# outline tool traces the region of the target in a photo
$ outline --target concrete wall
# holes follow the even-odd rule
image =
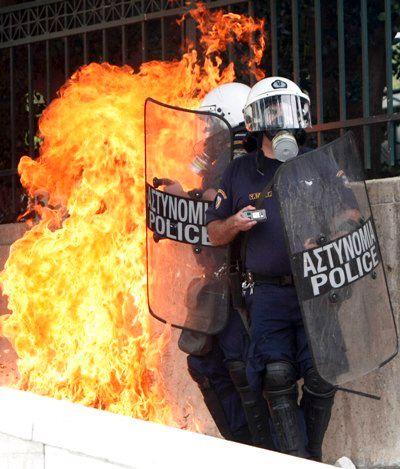
[[[17,356],[8,339],[0,335],[0,385],[6,385],[14,382],[18,376],[18,371],[16,363]],[[16,240],[22,237],[27,228],[25,224],[20,223],[18,224],[14,224],[0,225],[0,269],[2,269],[8,257],[11,244]],[[0,315],[3,315],[9,312],[7,308],[7,298],[1,295],[1,284],[0,286]]]
[[[332,418],[325,441],[324,452],[326,460],[332,462],[345,455],[351,458],[359,468],[400,467],[400,391],[400,358],[397,358],[380,370],[372,373],[363,379],[351,383],[351,388],[382,396],[381,400],[377,401],[339,392],[336,398]],[[380,238],[381,248],[395,316],[398,324],[400,313],[400,268],[399,264],[400,254],[400,177],[391,179],[367,181],[374,216]],[[179,331],[173,331],[171,340],[164,359],[164,372],[170,400],[180,409],[180,419],[187,422],[189,428],[193,421],[198,421],[202,432],[211,435],[219,435],[206,409],[196,385],[190,380],[186,371],[186,356],[176,348]],[[0,236],[3,246],[0,245],[0,254],[4,259],[4,254],[7,250],[2,232],[7,232],[10,241],[13,235],[17,237],[23,232],[23,226],[13,227],[2,225],[0,229]],[[161,330],[162,324],[154,321],[154,330]],[[0,350],[0,366],[2,356]]]
[[[0,469],[171,469],[201,469],[227,466],[231,469],[241,469],[249,467],[262,469],[266,468],[283,469],[290,467],[301,469],[324,469],[325,465],[215,438],[89,408],[63,401],[59,401],[21,391],[0,388]]]
[[[398,356],[381,369],[371,373],[362,379],[351,383],[349,387],[368,392],[381,396],[381,400],[377,401],[338,392],[333,412],[333,417],[326,437],[325,452],[328,459],[333,459],[341,453],[351,457],[358,467],[400,467],[400,357]],[[397,326],[399,328],[400,305],[400,178],[368,181],[367,185],[374,218],[379,236],[381,249],[393,308]]]
[[[12,224],[0,225],[0,269],[2,269],[8,257],[10,249],[10,245],[16,240],[22,237],[27,228],[24,223],[20,223],[16,224]],[[6,299],[0,295],[0,314],[4,314],[7,310],[6,305]]]

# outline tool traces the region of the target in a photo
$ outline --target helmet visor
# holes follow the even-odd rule
[[[247,130],[254,132],[268,130],[295,129],[299,129],[311,127],[311,120],[309,100],[303,97],[295,95],[276,95],[258,100],[245,107],[244,112],[246,126]]]

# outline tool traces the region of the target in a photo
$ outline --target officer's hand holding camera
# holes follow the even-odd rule
[[[233,217],[235,227],[240,231],[247,231],[257,224],[257,221],[247,216],[246,212],[253,211],[255,211],[255,207],[248,205],[242,209],[237,212]]]

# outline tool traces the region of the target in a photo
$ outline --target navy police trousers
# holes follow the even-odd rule
[[[204,356],[200,356],[188,355],[188,362],[189,367],[208,379],[211,385],[218,396],[225,413],[231,432],[235,433],[240,429],[247,426],[247,420],[245,415],[240,397],[232,381],[226,365],[229,361],[245,361],[247,351],[249,343],[249,338],[238,312],[232,309],[230,313],[229,322],[222,332],[215,337],[212,350]]]
[[[266,364],[279,361],[288,361],[295,365],[299,379],[303,376],[305,371],[312,366],[312,360],[304,327],[297,295],[294,286],[279,286],[257,281],[252,294],[246,293],[246,304],[251,320],[251,342],[249,348],[247,366],[247,373],[249,381],[253,388],[262,390]]]

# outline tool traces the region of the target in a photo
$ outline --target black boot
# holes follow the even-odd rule
[[[320,378],[315,369],[311,368],[306,373],[304,378],[303,395],[301,404],[304,410],[308,439],[307,450],[310,455],[310,459],[322,462],[322,447],[324,436],[328,427],[331,415],[331,410],[333,405],[336,388],[331,385]]]
[[[249,430],[248,425],[244,425],[238,429],[233,430],[227,418],[225,411],[223,400],[227,398],[229,394],[237,392],[233,384],[229,392],[222,393],[217,391],[208,378],[194,369],[189,363],[188,370],[192,378],[198,385],[203,396],[204,402],[208,409],[220,433],[225,439],[245,444],[252,445],[252,436]]]
[[[268,403],[270,413],[277,435],[280,448],[280,452],[300,457],[305,457],[303,442],[298,420],[297,389],[295,368],[288,362],[276,362],[267,364],[266,369],[266,375],[264,385],[264,396]]]
[[[251,389],[247,379],[244,362],[236,361],[228,363],[229,372],[233,382],[240,396],[246,416],[249,428],[252,438],[253,445],[259,447],[266,449],[275,450],[269,426],[268,415],[269,415],[267,406],[261,394]]]

